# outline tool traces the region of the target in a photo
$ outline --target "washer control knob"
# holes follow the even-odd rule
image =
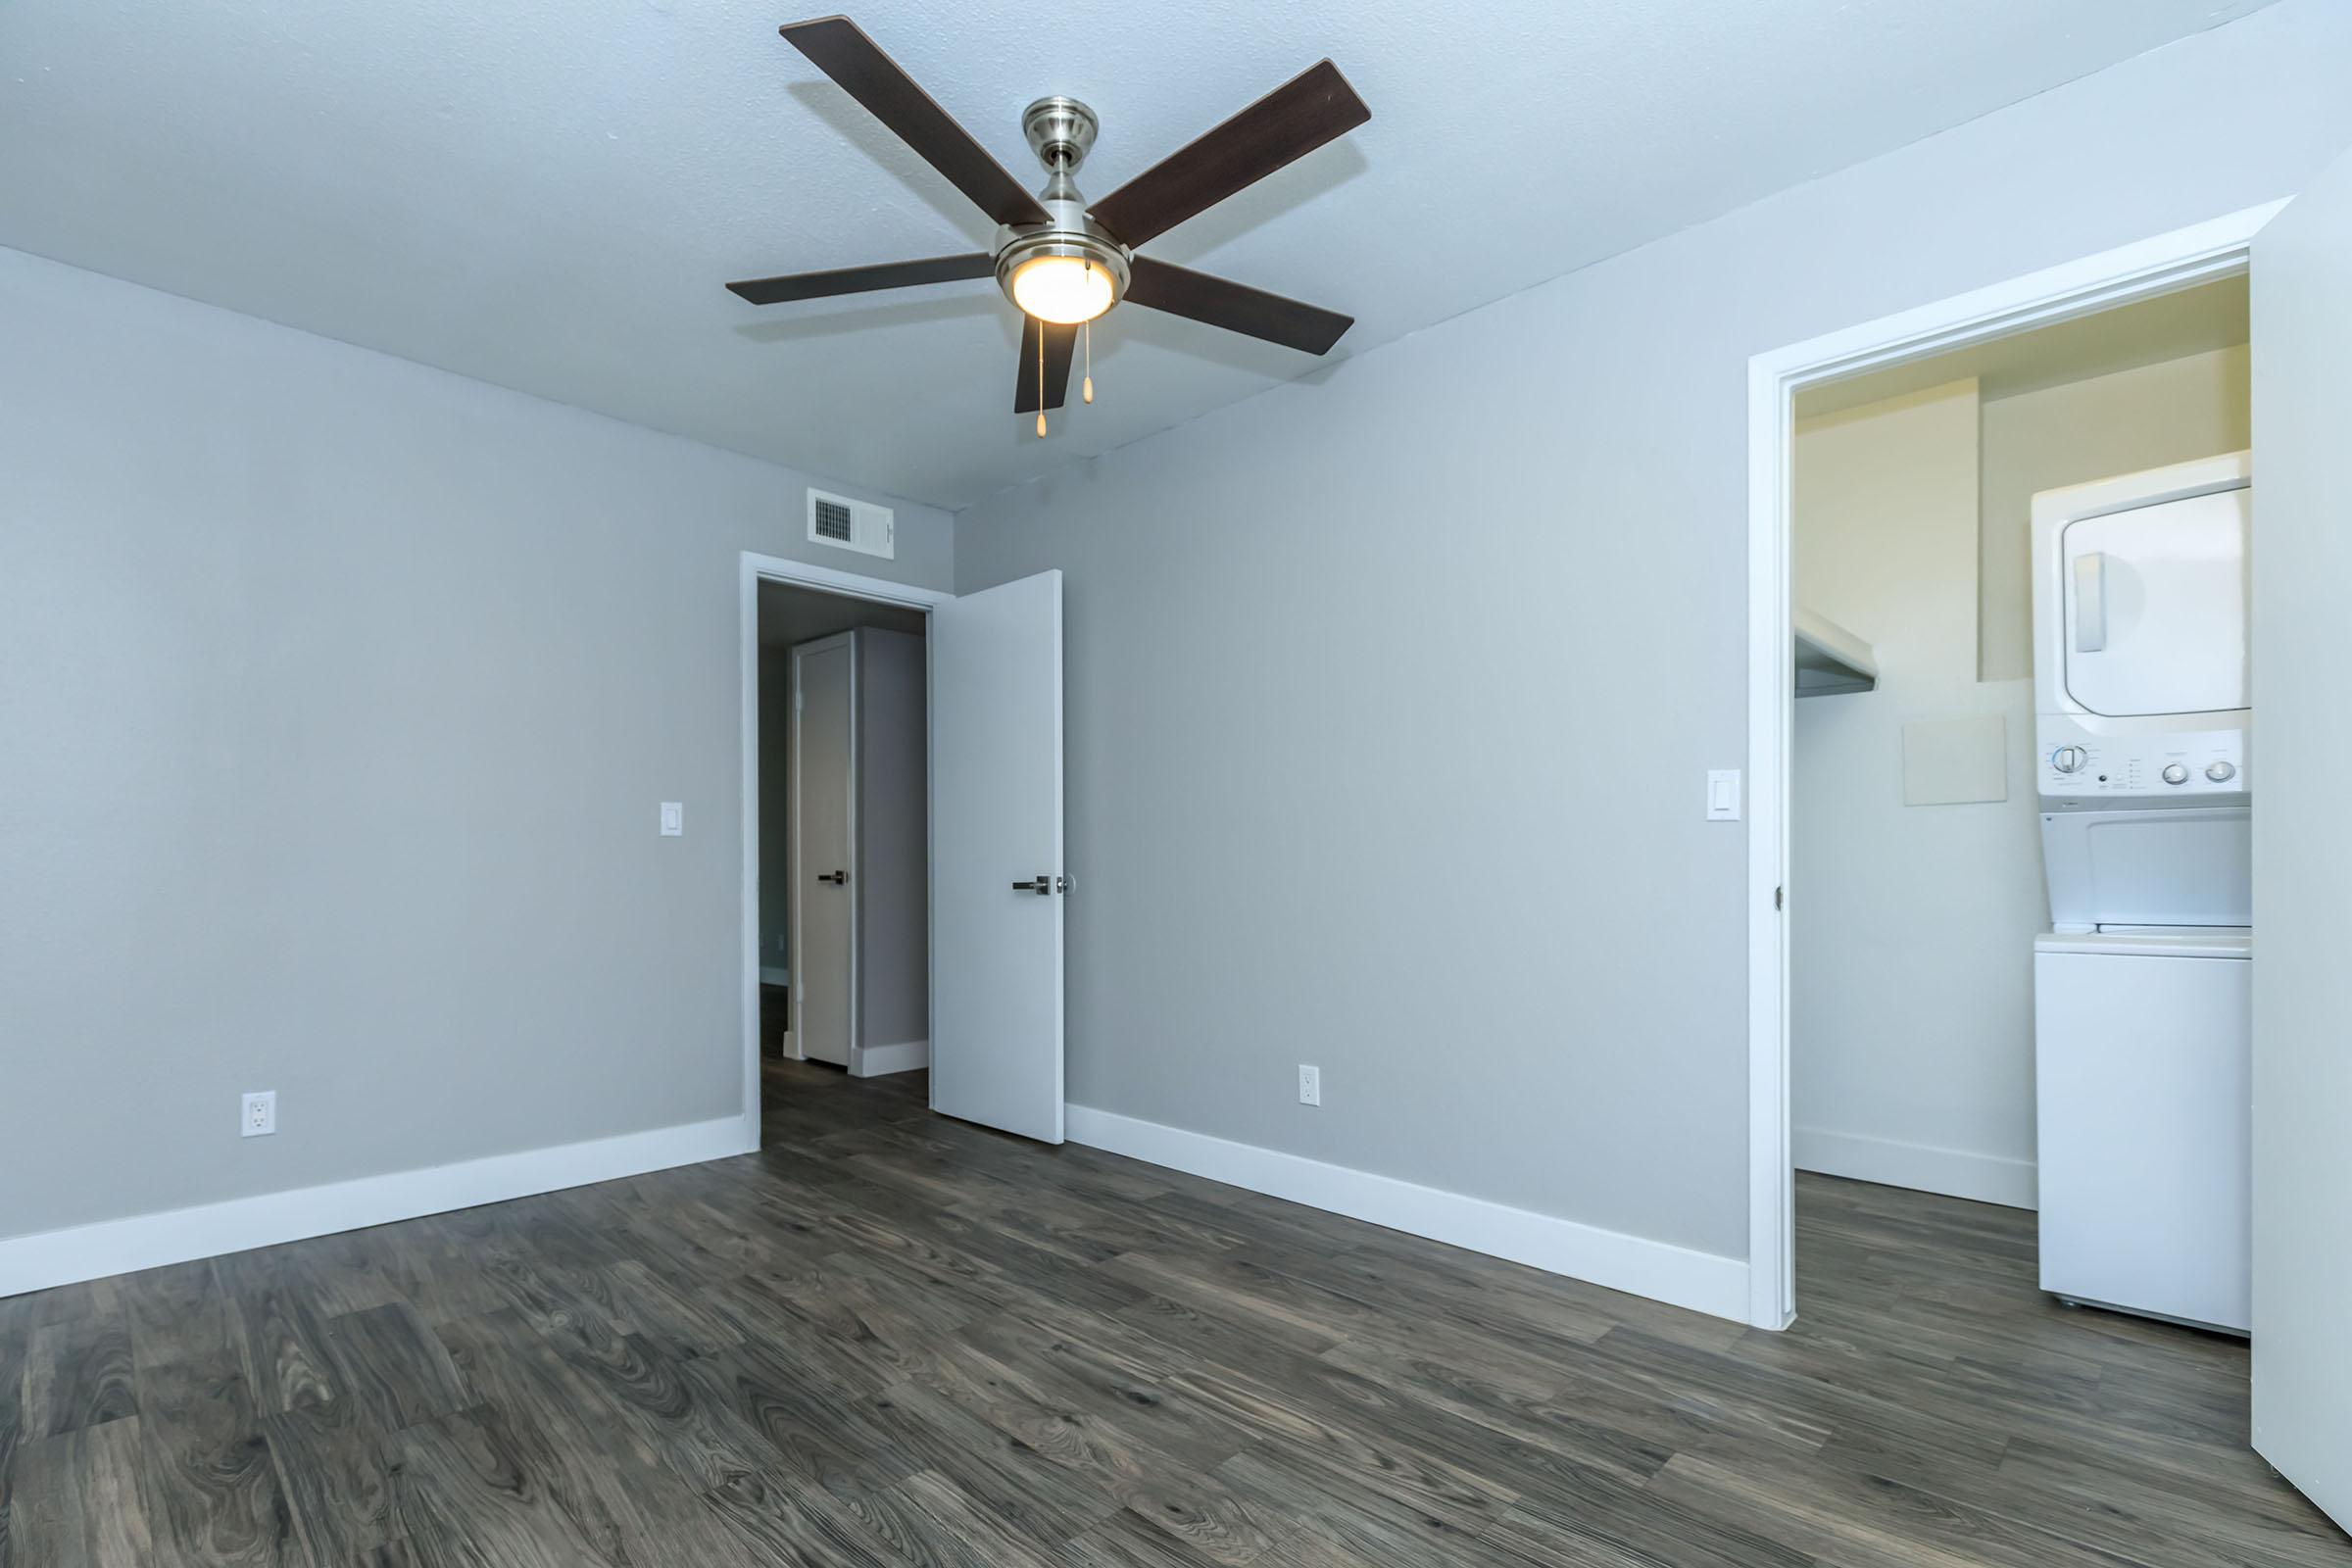
[[[2071,773],[2079,770],[2086,764],[2087,757],[2085,749],[2080,746],[2070,745],[2058,748],[2052,755],[2051,761],[2056,770],[2063,773]]]
[[[2217,783],[2227,782],[2235,775],[2236,770],[2233,764],[2226,760],[2216,760],[2207,766],[2204,773],[2208,779]]]
[[[2188,777],[2188,769],[2183,765],[2177,762],[2166,765],[2162,771],[2162,777],[2168,785],[2180,785],[2185,783]]]

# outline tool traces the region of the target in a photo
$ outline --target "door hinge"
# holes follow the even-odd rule
[[[1776,911],[1785,908],[1785,886],[1776,886],[1774,898]]]

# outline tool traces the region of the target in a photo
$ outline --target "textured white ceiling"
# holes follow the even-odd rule
[[[7,0],[0,25],[0,243],[647,424],[952,508],[1310,370],[1303,356],[1139,309],[1117,311],[1095,334],[1096,405],[1068,410],[1043,443],[1010,412],[1018,320],[986,281],[757,311],[721,291],[725,279],[985,248],[991,225],[774,33],[797,14],[770,0]],[[1517,0],[1446,6],[1400,0],[860,0],[855,18],[1025,182],[1035,173],[1016,118],[1034,95],[1068,91],[1099,110],[1103,133],[1081,183],[1097,196],[1325,54],[1335,58],[1372,108],[1371,123],[1151,245],[1149,252],[1356,315],[1340,354],[1365,348],[2260,7],[2263,0]]]

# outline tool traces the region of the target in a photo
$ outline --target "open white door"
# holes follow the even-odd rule
[[[1063,904],[1061,573],[1050,571],[941,604],[931,614],[932,997],[931,1097],[936,1111],[1051,1143],[1063,1142]]]
[[[2253,810],[2253,906],[2259,943],[2253,977],[2253,1446],[2338,1523],[2352,1528],[2352,902],[2345,898],[2345,866],[2352,861],[2352,816],[2344,810],[2340,782],[2352,773],[2352,716],[2344,703],[2346,608],[2352,605],[2352,156],[2341,157],[2258,236],[2252,247],[2253,432],[2260,513],[2253,564],[2253,692],[2261,781]]]

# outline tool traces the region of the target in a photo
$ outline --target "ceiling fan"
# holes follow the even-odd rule
[[[1025,318],[1014,412],[1038,414],[1038,435],[1046,434],[1045,410],[1062,407],[1081,327],[1125,301],[1320,356],[1352,325],[1352,318],[1133,253],[1143,244],[1369,120],[1369,111],[1332,62],[1324,60],[1090,206],[1073,179],[1098,135],[1098,118],[1087,105],[1065,96],[1041,97],[1022,114],[1024,134],[1049,174],[1034,197],[847,17],[835,16],[784,25],[781,34],[1000,225],[991,251],[732,282],[727,288],[755,306],[992,276]],[[1092,402],[1091,369],[1082,390]]]

